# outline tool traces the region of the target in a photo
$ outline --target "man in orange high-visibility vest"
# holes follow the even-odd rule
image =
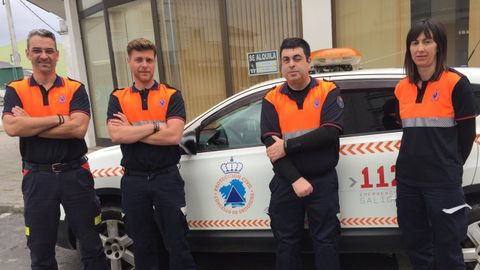
[[[61,203],[65,211],[68,224],[79,241],[82,254],[82,262],[87,270],[100,270],[107,269],[106,259],[96,226],[101,222],[100,205],[95,193],[93,177],[90,172],[85,154],[88,150],[84,139],[90,118],[90,107],[85,87],[81,83],[68,78],[62,78],[56,74],[56,63],[59,56],[54,33],[44,29],[30,31],[28,36],[26,53],[28,58],[32,63],[33,75],[28,78],[10,83],[6,90],[3,118],[4,129],[8,135],[20,137],[20,148],[23,164],[23,174],[22,191],[24,199],[25,232],[30,253],[32,269],[57,269],[57,263],[55,259],[55,248]]]
[[[339,235],[340,227],[337,215],[339,211],[338,182],[335,168],[339,158],[339,135],[342,130],[342,113],[344,104],[338,87],[332,82],[315,79],[309,76],[310,62],[310,47],[305,40],[298,38],[286,38],[280,48],[281,53],[282,73],[287,82],[269,90],[263,99],[261,117],[261,128],[262,140],[267,147],[267,154],[273,164],[274,176],[270,183],[271,197],[268,213],[271,219],[271,227],[277,242],[276,270],[290,270],[303,269],[301,265],[301,240],[304,230],[305,212],[307,216],[314,249],[316,269],[335,270],[339,268],[337,239]]]

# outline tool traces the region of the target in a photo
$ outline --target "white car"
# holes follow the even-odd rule
[[[187,218],[190,229],[189,238],[192,250],[196,251],[231,252],[247,251],[256,252],[274,251],[274,243],[267,213],[270,196],[268,185],[273,175],[272,166],[265,153],[265,148],[260,140],[260,122],[261,100],[267,90],[283,82],[282,78],[254,86],[223,101],[187,124],[181,146],[185,151],[178,166],[186,183]],[[395,164],[402,134],[400,127],[393,120],[393,91],[396,84],[404,75],[402,69],[376,69],[311,75],[316,78],[323,78],[334,81],[340,87],[344,103],[344,131],[340,138],[340,159],[337,167],[341,210],[339,218],[342,226],[341,250],[345,252],[396,252],[402,250],[397,222],[395,200]],[[121,153],[118,145],[96,151],[88,155],[91,169],[95,179],[95,186],[102,205],[102,238],[112,269],[131,269],[133,265],[132,241],[124,232],[121,209],[120,184],[122,169],[120,165]],[[479,257],[480,231],[480,176],[477,172],[480,142],[476,140],[471,153],[464,167],[463,183],[467,200],[473,208],[469,213],[470,223],[468,230],[469,240],[465,242],[464,256],[471,269],[480,269]],[[480,68],[458,68],[472,83],[476,99],[480,99]],[[59,236],[59,244],[64,247],[74,247],[76,242],[66,223],[62,221]],[[480,119],[477,117],[477,134],[479,130]]]
[[[3,106],[5,93],[6,90],[4,89],[0,89],[0,106]]]

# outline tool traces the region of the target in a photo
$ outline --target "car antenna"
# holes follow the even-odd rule
[[[467,60],[467,66],[476,49],[480,43],[480,38],[479,40],[472,51]]]

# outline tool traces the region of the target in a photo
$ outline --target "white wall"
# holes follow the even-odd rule
[[[310,44],[311,50],[316,50],[326,48],[331,48],[333,43],[332,38],[332,13],[331,0],[302,0],[302,14],[303,34],[303,38]]]

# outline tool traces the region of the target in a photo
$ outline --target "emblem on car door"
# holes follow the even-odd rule
[[[254,200],[254,194],[252,186],[248,180],[240,174],[243,169],[243,163],[235,161],[232,156],[229,161],[221,164],[220,169],[224,174],[217,182],[214,187],[214,199],[218,207],[223,211],[229,214],[241,214],[246,212],[252,204]]]

